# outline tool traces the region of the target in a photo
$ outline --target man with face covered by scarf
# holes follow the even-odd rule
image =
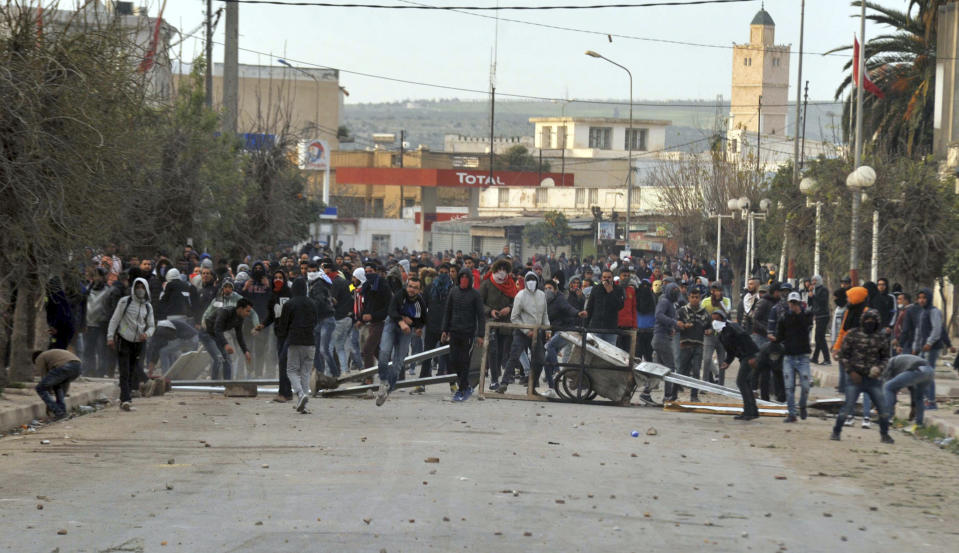
[[[449,367],[458,375],[457,388],[453,400],[458,402],[468,400],[472,393],[469,378],[471,353],[474,341],[482,347],[485,328],[484,305],[479,293],[473,288],[472,272],[466,268],[459,272],[455,286],[449,290],[445,306],[441,340],[450,344]]]
[[[851,415],[860,394],[868,394],[880,413],[879,419],[881,439],[883,443],[894,443],[889,433],[889,418],[888,405],[883,397],[881,376],[889,359],[889,340],[887,335],[880,331],[880,315],[874,310],[867,310],[861,314],[861,325],[850,330],[843,339],[838,356],[848,376],[846,391],[846,400],[837,418],[830,439],[838,441],[846,418]]]
[[[529,353],[534,385],[538,382],[543,367],[544,357],[545,336],[542,330],[534,344],[535,329],[515,329],[509,357],[503,377],[497,390],[498,393],[505,393],[508,384],[513,382],[513,373],[521,370],[520,355],[529,348]],[[538,289],[539,280],[535,272],[527,272],[524,278],[524,287],[516,296],[510,317],[510,321],[515,324],[549,326],[546,295],[543,291]],[[613,316],[617,315],[614,310]]]

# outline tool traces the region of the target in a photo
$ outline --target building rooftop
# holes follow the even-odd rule
[[[775,26],[775,24],[769,13],[762,8],[754,17],[751,23],[751,25]]]
[[[629,118],[614,118],[592,117],[531,117],[528,122],[535,123],[588,123],[605,124],[628,125],[630,121]],[[667,126],[671,125],[671,121],[667,120],[639,119],[633,119],[633,125],[660,126]]]

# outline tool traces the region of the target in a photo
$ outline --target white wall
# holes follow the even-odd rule
[[[606,214],[613,210],[624,212],[626,208],[626,191],[623,187],[613,188],[578,189],[585,190],[585,203],[576,205],[576,188],[569,187],[559,188],[548,188],[546,204],[537,203],[536,188],[526,187],[490,187],[480,192],[479,216],[501,216],[518,215],[528,212],[561,211],[568,216],[592,217],[590,209],[592,205],[598,205]],[[633,212],[648,213],[661,211],[660,200],[660,188],[644,186],[633,188]],[[509,198],[504,206],[500,206],[499,191],[503,189],[508,190]],[[597,190],[596,203],[590,203],[590,190]]]
[[[341,240],[345,249],[354,248],[358,250],[369,249],[372,243],[373,235],[386,235],[390,236],[389,245],[389,250],[406,247],[412,250],[422,250],[420,227],[409,219],[375,218],[359,218],[357,224],[343,222],[337,223],[337,240]]]

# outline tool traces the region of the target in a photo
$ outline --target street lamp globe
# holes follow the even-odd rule
[[[771,200],[767,199],[762,199],[759,204],[760,210],[764,212],[768,211],[772,204]]]
[[[749,209],[751,205],[751,203],[748,197],[743,196],[739,198],[739,205],[740,209]]]
[[[739,199],[735,198],[733,198],[728,200],[727,205],[729,209],[734,211],[739,210],[741,209],[739,201]]]
[[[807,177],[802,179],[799,185],[800,191],[805,195],[810,195],[814,194],[818,191],[819,187],[819,183],[815,178]]]
[[[854,189],[863,189],[871,187],[876,182],[876,173],[870,166],[861,166],[847,176],[846,183],[847,187]]]

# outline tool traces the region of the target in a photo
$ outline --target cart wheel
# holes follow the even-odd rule
[[[590,379],[587,373],[583,372],[581,379],[579,369],[567,369],[560,372],[557,376],[558,384],[556,388],[560,396],[564,399],[575,401],[592,401],[598,395],[592,388]]]

